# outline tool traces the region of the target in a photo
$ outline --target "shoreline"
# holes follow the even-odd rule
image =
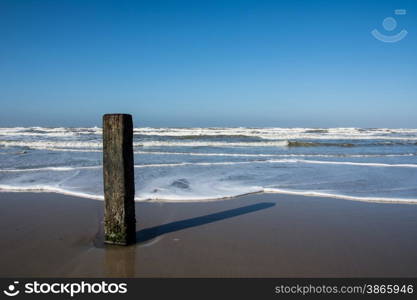
[[[136,202],[137,243],[128,247],[112,246],[103,244],[103,202],[95,200],[52,193],[11,193],[1,192],[0,197],[0,246],[3,250],[0,259],[0,277],[334,277],[417,277],[417,238],[417,206],[412,205],[371,203],[327,198],[277,194],[256,194],[209,202],[160,202],[154,201]]]
[[[323,193],[314,191],[295,191],[266,188],[260,191],[250,192],[232,196],[228,196],[217,198],[201,198],[179,199],[141,198],[135,198],[135,203],[142,202],[176,203],[187,203],[212,202],[228,200],[236,198],[254,195],[270,194],[283,195],[306,197],[315,197],[333,199],[345,200],[357,202],[384,204],[400,204],[417,205],[417,199],[399,198],[371,197],[361,197],[338,194]],[[73,192],[61,190],[45,189],[37,189],[39,190],[29,189],[25,190],[19,189],[4,189],[0,188],[0,193],[32,193],[36,194],[49,193],[93,200],[104,201],[104,196],[85,194],[86,193]]]

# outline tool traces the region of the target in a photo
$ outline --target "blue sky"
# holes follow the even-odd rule
[[[417,1],[277,1],[46,1],[0,0],[0,126],[100,126],[102,113],[125,112],[133,114],[136,126],[233,126],[322,127],[350,126],[363,127],[417,127]],[[396,43],[386,43],[376,40],[370,33],[374,28],[387,35],[393,35],[405,28],[408,32],[406,38]],[[389,33],[381,26],[385,17],[394,17],[399,26]],[[394,9],[407,9],[407,15],[394,15]]]

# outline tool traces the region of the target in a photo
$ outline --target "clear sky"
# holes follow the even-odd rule
[[[173,1],[75,1],[48,1],[0,0],[0,126],[100,126],[102,113],[123,112],[134,114],[135,126],[171,126],[186,127],[190,126],[363,127],[417,127],[417,1],[358,1],[289,1]],[[404,28],[409,34],[397,43],[382,43],[370,34],[374,28],[386,35],[398,34]],[[382,22],[387,16],[397,20],[397,27],[391,31],[384,29]],[[394,9],[407,9],[407,15],[394,15]]]

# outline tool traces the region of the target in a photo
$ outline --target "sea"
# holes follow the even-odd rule
[[[351,200],[400,203],[417,203],[417,129],[365,128],[146,128],[134,128],[135,191],[136,201],[208,201],[261,192],[339,198]],[[0,128],[0,190],[18,192],[53,192],[103,200],[102,153],[102,128],[83,128],[15,127],[11,128]]]

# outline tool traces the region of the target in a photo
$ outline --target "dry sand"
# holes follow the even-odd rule
[[[273,194],[259,194],[212,202],[178,203],[136,202],[137,233],[138,243],[129,247],[103,245],[102,222],[103,201],[93,200],[50,193],[1,193],[0,195],[0,277],[7,277],[338,277],[417,277],[417,205],[365,203],[337,199]]]

